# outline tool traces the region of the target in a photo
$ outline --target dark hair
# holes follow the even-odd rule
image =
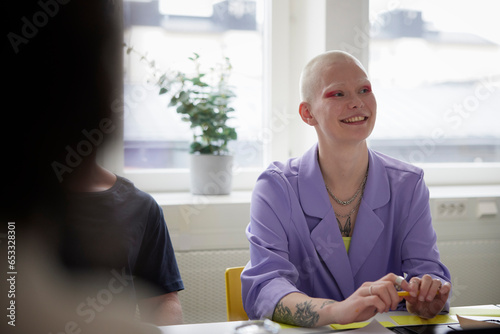
[[[7,89],[4,101],[9,101],[3,115],[7,119],[2,136],[4,168],[7,167],[8,179],[3,192],[5,197],[2,201],[3,212],[13,219],[7,212],[28,216],[32,210],[54,203],[60,193],[60,184],[51,167],[52,162],[64,156],[66,147],[81,140],[83,130],[93,130],[104,117],[111,117],[111,102],[121,94],[121,65],[122,43],[120,7],[113,1],[99,0],[73,1],[67,0],[40,1],[25,0],[3,2],[4,40],[2,55],[7,55],[5,82]]]

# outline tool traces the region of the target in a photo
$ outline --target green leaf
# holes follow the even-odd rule
[[[192,153],[199,152],[203,149],[203,145],[198,142],[193,142],[190,146],[190,152]]]
[[[168,107],[172,107],[177,105],[178,103],[178,99],[174,96],[173,96],[170,101],[168,105]]]
[[[189,108],[188,109],[186,105],[182,104],[176,109],[177,113],[182,114],[188,114],[190,109]]]
[[[162,87],[159,92],[159,95],[162,95],[168,92],[168,90],[164,87]]]
[[[237,133],[235,129],[233,128],[229,128],[227,133],[228,138],[233,139],[231,140],[236,140],[237,138]]]
[[[193,84],[194,85],[201,87],[208,87],[209,85],[201,80],[201,78],[205,75],[198,75],[200,76],[189,79]]]
[[[189,94],[185,91],[181,91],[178,95],[178,100],[182,103],[184,103],[189,100]]]

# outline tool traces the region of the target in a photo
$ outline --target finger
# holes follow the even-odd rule
[[[449,282],[445,282],[441,287],[439,290],[440,294],[449,294],[451,290],[451,284]]]
[[[396,282],[400,284],[396,284],[400,287],[400,289],[407,291],[410,291],[410,286],[408,282],[404,279],[400,280],[399,280]],[[401,276],[398,277],[402,278]]]
[[[384,312],[388,312],[392,307],[394,303],[393,304],[393,300],[394,296],[391,293],[396,295],[396,298],[399,298],[395,289],[391,283],[387,282],[387,283],[388,284],[384,285],[377,286],[377,294],[384,304]]]
[[[385,276],[378,281],[387,281],[392,282],[396,289],[402,289],[406,291],[408,291],[409,287],[408,283],[404,278],[404,277],[396,275],[394,273],[390,273]]]
[[[393,295],[391,296],[392,302],[390,310],[394,311],[398,309],[397,308],[399,304],[404,298],[398,295],[397,291],[392,291]]]
[[[389,291],[391,299],[391,310],[396,310],[398,305],[403,299],[400,295],[399,297],[398,290],[402,289],[406,291],[409,289],[409,285],[407,281],[401,276],[397,276],[395,280],[395,283],[393,287],[389,288]]]
[[[381,288],[377,288],[377,294],[379,297],[387,305],[386,308],[387,311],[391,309],[397,309],[398,304],[402,301],[403,298],[399,296],[396,289],[396,285],[401,289],[408,291],[410,287],[407,281],[401,276],[396,275],[393,273],[389,273],[374,283],[378,286],[382,286]]]
[[[391,302],[391,309],[393,310],[397,309],[398,304],[404,299],[398,294],[398,290],[402,290],[409,291],[410,287],[408,282],[404,279],[404,277],[396,275],[393,275],[392,278],[394,278],[394,289],[390,288],[388,290],[390,294]]]
[[[396,279],[397,281],[398,277],[402,277],[392,273],[390,273],[378,280],[381,281],[388,281],[394,283],[392,284],[396,284]]]
[[[386,311],[387,307],[383,300],[377,295],[375,295],[370,298],[372,298],[371,302],[373,307],[374,306],[376,308],[376,312],[381,313],[387,312]],[[372,290],[372,292],[374,288],[375,289],[374,287]]]
[[[431,284],[427,295],[425,298],[425,300],[429,302],[435,299],[438,292],[442,285],[442,282],[438,279],[433,279]]]
[[[446,301],[448,298],[448,296],[451,291],[451,285],[449,282],[445,282],[441,287],[439,290],[439,294],[441,299],[446,302]]]
[[[422,302],[424,302],[426,298],[430,288],[432,284],[432,277],[426,274],[421,278],[418,296],[418,300]]]
[[[394,286],[396,290],[401,290],[401,284],[403,283],[404,279],[404,277],[400,276],[396,276],[394,283]]]
[[[394,287],[393,283],[389,281],[380,281],[379,283],[371,285],[369,291],[372,295],[376,295],[384,304],[384,312],[388,312],[392,309],[396,309],[398,304],[402,299],[397,293],[396,289]]]
[[[420,279],[417,277],[415,277],[411,279],[409,283],[409,288],[410,296],[414,298],[416,298],[418,295],[419,290],[420,286]]]

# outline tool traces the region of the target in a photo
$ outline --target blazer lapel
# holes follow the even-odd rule
[[[345,247],[343,240],[335,222],[335,216],[332,208],[332,210],[319,223],[311,232],[311,239],[317,252],[332,275],[344,298],[346,298],[354,292],[354,278],[352,272],[351,266]]]
[[[310,227],[311,233],[310,237],[318,254],[334,278],[345,299],[354,292],[354,280],[348,256],[339,230],[336,221],[333,209],[329,200],[317,159],[317,145],[305,153],[300,162],[298,177],[298,193],[303,211],[309,216],[319,218],[319,223],[315,226]]]
[[[357,216],[354,230],[349,252],[349,257],[352,269],[353,276],[355,276],[374,248],[378,239],[385,227],[384,223],[376,214],[374,210],[388,203],[390,196],[390,191],[388,177],[384,165],[376,155],[371,151],[369,151],[369,173],[362,201]]]
[[[373,249],[384,228],[384,224],[366,203],[362,202],[359,209],[356,221],[349,252],[349,258],[352,270],[352,275],[355,276],[360,268],[372,252]]]

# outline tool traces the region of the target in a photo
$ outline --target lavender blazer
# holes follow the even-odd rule
[[[429,192],[424,182],[421,169],[369,149],[369,172],[363,197],[358,212],[349,252],[346,251],[324,183],[318,162],[317,145],[315,145],[301,157],[290,159],[286,163],[274,162],[259,177],[252,195],[251,210],[251,219],[246,232],[250,245],[250,259],[241,276],[243,303],[250,320],[272,316],[275,306],[282,297],[293,292],[301,292],[313,297],[328,298],[339,301],[344,300],[366,281],[374,281],[391,272],[408,278],[428,274],[443,281],[450,281],[449,271],[440,261],[436,241],[436,234],[432,226],[429,202]]]

